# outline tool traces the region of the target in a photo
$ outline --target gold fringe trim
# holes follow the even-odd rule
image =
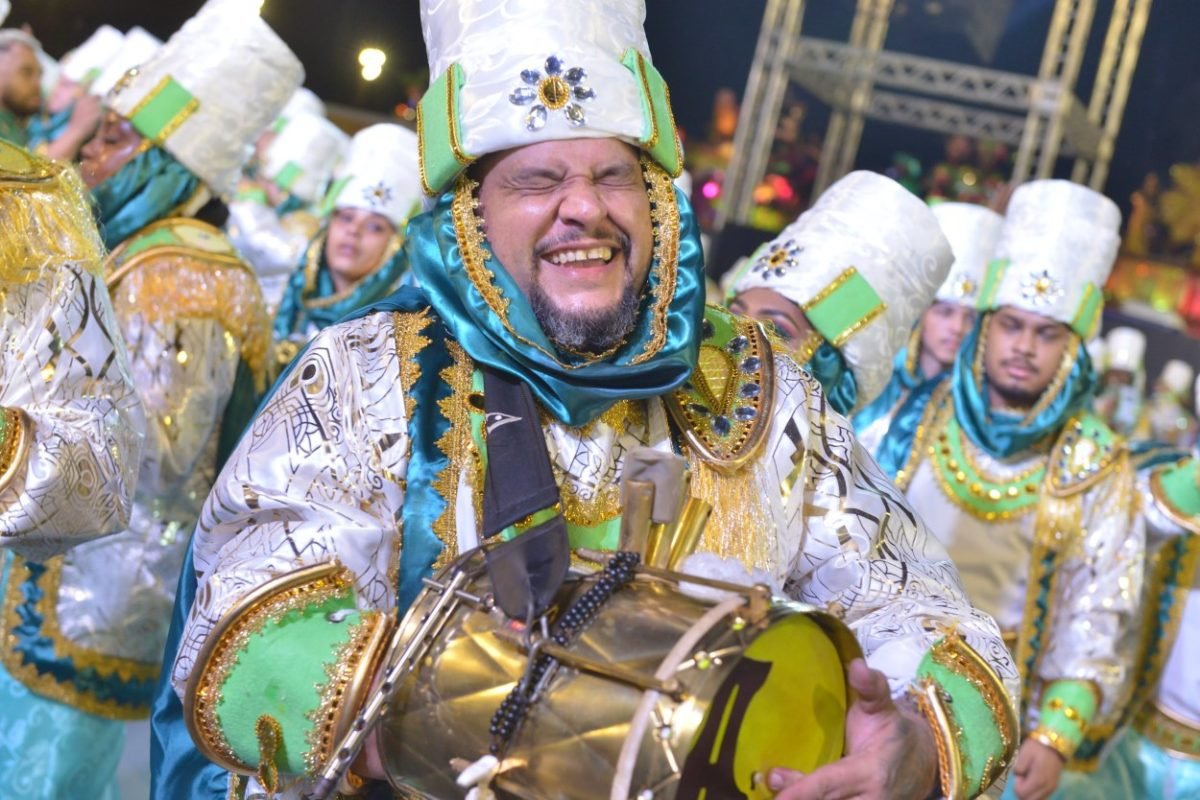
[[[416,356],[431,342],[423,333],[432,322],[427,310],[415,313],[394,312],[393,317],[394,340],[399,366],[399,379],[404,397],[406,424],[412,425],[416,404],[414,388],[422,373]],[[389,565],[389,575],[392,586],[399,586],[399,569],[403,536],[399,533],[394,538]],[[405,487],[405,481],[397,476],[388,475],[394,482]],[[411,437],[408,437],[408,449],[411,454]]]
[[[167,323],[181,318],[215,319],[236,340],[235,344],[262,389],[271,341],[271,327],[257,279],[245,264],[233,259],[219,258],[202,250],[175,248],[151,248],[121,265],[108,280],[114,308],[120,319],[137,313],[151,322]]]
[[[24,662],[17,648],[18,641],[15,630],[24,623],[17,610],[24,600],[20,585],[32,578],[27,560],[20,556],[13,556],[4,603],[2,628],[4,648],[0,661],[12,676],[36,694],[78,709],[110,719],[123,720],[142,719],[148,715],[149,708],[123,705],[78,690],[47,673],[39,672],[35,665]],[[46,569],[38,583],[42,593],[34,608],[43,619],[40,634],[53,642],[55,657],[70,658],[78,671],[93,670],[102,677],[114,676],[123,681],[149,681],[158,678],[161,664],[147,663],[104,654],[84,647],[70,640],[62,633],[57,614],[57,603],[64,557],[58,556],[41,563]]]
[[[75,263],[96,276],[101,275],[104,249],[92,215],[89,193],[72,166],[46,160],[7,143],[0,143],[0,283],[28,284],[43,279],[46,273],[68,263]]]
[[[724,558],[735,558],[750,567],[767,570],[774,565],[766,533],[776,528],[768,504],[771,493],[756,461],[733,473],[725,473],[714,468],[694,448],[688,447],[686,453],[692,477],[691,495],[712,505],[712,511],[703,534],[701,549]]]
[[[444,546],[434,566],[435,571],[458,557],[457,508],[459,481],[474,453],[468,405],[474,366],[458,342],[447,340],[446,344],[453,361],[451,365],[442,370],[440,377],[451,389],[450,395],[438,401],[440,413],[449,421],[449,426],[435,445],[448,459],[447,465],[434,480],[434,489],[446,502],[445,510],[433,524],[434,533]],[[480,497],[479,485],[472,485],[474,496]],[[474,476],[478,470],[472,470],[467,474]],[[478,483],[476,478],[471,476],[472,483]]]

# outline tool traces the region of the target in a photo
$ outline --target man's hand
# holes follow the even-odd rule
[[[857,659],[850,664],[849,683],[859,696],[848,711],[846,722],[846,755],[838,761],[821,767],[807,774],[785,769],[773,769],[768,778],[768,786],[777,793],[778,800],[805,800],[867,798],[882,800],[922,800],[932,792],[938,773],[937,751],[933,733],[925,719],[918,714],[898,708],[891,699],[887,680],[881,672],[870,669],[862,659]]]
[[[97,132],[103,112],[99,98],[86,94],[77,99],[65,129],[59,138],[47,144],[46,153],[50,158],[65,161],[72,161],[77,158],[81,149]]]
[[[1065,763],[1062,756],[1055,750],[1033,739],[1026,739],[1019,749],[1013,768],[1015,794],[1021,800],[1041,800],[1050,796],[1057,788]]]

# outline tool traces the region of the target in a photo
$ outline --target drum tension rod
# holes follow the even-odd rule
[[[486,611],[491,611],[495,604],[494,596],[490,593],[482,597],[468,593],[464,590],[458,589],[453,592],[453,596],[465,602],[474,606],[479,610]],[[422,581],[425,586],[437,592],[445,592],[447,588],[445,584],[440,583],[428,577],[423,577]]]
[[[521,651],[527,653],[531,662],[543,655],[557,660],[560,664],[570,666],[582,671],[639,688],[643,691],[653,691],[669,696],[677,702],[682,702],[685,697],[684,688],[676,678],[661,681],[631,669],[614,664],[601,663],[576,654],[570,650],[559,646],[546,639],[540,639],[534,643],[532,647],[527,647],[521,636],[508,630],[492,631],[498,637],[514,645]]]

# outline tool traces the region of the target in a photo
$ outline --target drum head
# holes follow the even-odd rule
[[[769,769],[781,767],[807,772],[838,759],[843,751],[847,705],[847,678],[843,659],[828,632],[808,615],[792,615],[778,621],[754,639],[715,696],[686,759],[676,800],[697,800],[721,798],[770,799],[774,794],[765,786]]]

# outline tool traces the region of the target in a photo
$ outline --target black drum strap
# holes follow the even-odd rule
[[[487,460],[484,483],[481,539],[486,541],[531,515],[557,506],[561,499],[532,393],[525,383],[485,367],[483,371]],[[566,576],[570,555],[565,521],[559,511],[547,520],[507,542],[488,543],[484,552],[497,604],[509,616],[528,621],[546,612]]]

